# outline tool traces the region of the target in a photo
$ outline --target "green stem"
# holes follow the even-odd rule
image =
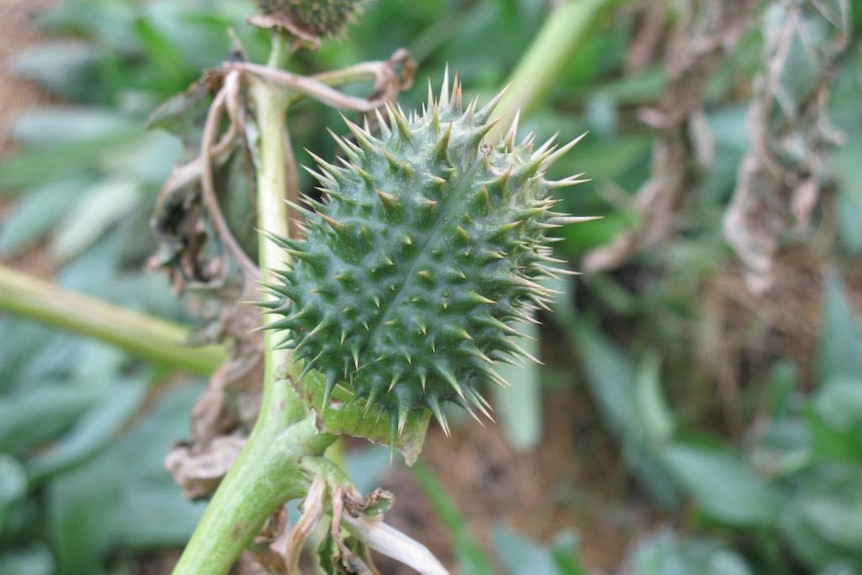
[[[169,321],[154,318],[83,295],[61,289],[53,284],[13,270],[0,265],[0,311],[10,312],[55,327],[97,339],[116,346],[138,357],[201,375],[211,375],[224,359],[224,350],[220,346],[192,347],[183,344],[189,337],[189,328]]]
[[[300,399],[292,390],[289,379],[298,377],[298,366],[289,362],[289,352],[275,349],[276,343],[270,330],[264,330],[265,366],[264,392],[258,420],[244,448],[216,492],[174,571],[174,575],[222,575],[227,573],[238,556],[252,541],[269,515],[288,500],[305,494],[309,485],[308,479],[299,467],[299,460],[308,455],[321,456],[336,437],[318,432]],[[250,86],[259,132],[257,187],[258,227],[261,231],[259,262],[263,283],[271,281],[270,271],[288,265],[286,254],[267,238],[268,234],[288,237],[290,229],[285,198],[293,182],[285,121],[288,97],[280,89],[254,80]],[[281,68],[285,63],[290,52],[282,36],[274,35],[272,51],[268,66]]]
[[[259,159],[259,171],[257,175],[257,201],[259,237],[259,264],[264,284],[272,281],[272,271],[286,268],[290,262],[286,252],[269,239],[268,235],[290,237],[290,223],[288,209],[285,199],[291,195],[289,185],[295,185],[293,178],[289,178],[288,167],[293,161],[288,155],[288,135],[286,129],[287,97],[283,90],[261,81],[254,81],[251,85],[251,95],[255,105],[260,138]],[[285,378],[287,374],[279,373],[279,368],[289,365],[289,353],[285,350],[275,350],[278,344],[272,331],[264,330],[265,365],[264,394],[258,425],[267,424],[270,410],[280,412],[284,423],[295,421],[304,415],[305,409],[298,397],[294,394]],[[272,52],[268,63],[269,67],[282,68],[290,55],[284,38],[274,34]],[[276,320],[268,316],[264,316],[265,325]],[[273,296],[265,293],[264,298]]]
[[[234,562],[253,540],[270,514],[286,501],[303,496],[307,492],[310,482],[300,469],[300,461],[309,455],[320,456],[336,437],[318,433],[312,415],[305,419],[293,424],[274,437],[264,433],[253,434],[214,496],[174,570],[172,575],[223,575],[229,572]]]
[[[596,20],[605,9],[622,0],[569,0],[561,5],[552,12],[511,76],[510,86],[495,111],[503,118],[486,138],[490,141],[498,140],[505,133],[516,111],[527,113],[542,100],[551,86],[570,63],[576,51],[593,31]]]

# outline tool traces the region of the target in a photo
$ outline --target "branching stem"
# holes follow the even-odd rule
[[[290,379],[298,376],[296,364],[291,364],[287,351],[277,350],[271,332],[264,331],[265,365],[264,392],[258,420],[244,448],[214,496],[174,571],[174,575],[222,575],[228,572],[238,556],[252,541],[269,515],[286,501],[307,494],[311,482],[299,467],[300,460],[309,455],[321,455],[334,440],[334,436],[318,433],[312,418],[290,386]],[[268,239],[267,234],[287,236],[290,230],[285,195],[288,189],[293,160],[287,157],[285,118],[288,101],[280,88],[256,80],[250,87],[259,132],[257,186],[258,226],[261,232],[259,264],[263,282],[269,281],[269,271],[287,265],[284,252]],[[269,66],[283,67],[289,53],[283,38],[275,34]]]
[[[200,157],[201,163],[201,197],[210,219],[221,242],[229,254],[236,262],[246,278],[256,277],[259,272],[255,265],[242,249],[230,230],[221,211],[216,195],[212,169],[212,161],[214,153],[214,145],[224,109],[230,100],[234,99],[233,94],[239,90],[239,76],[237,71],[230,71],[225,78],[224,87],[218,92],[209,110],[203,132]],[[234,115],[230,113],[231,121],[227,136],[236,137],[237,123]]]
[[[195,348],[182,345],[189,337],[189,328],[168,321],[151,317],[80,294],[64,290],[49,282],[0,266],[0,311],[6,311],[65,330],[104,341],[141,358],[201,375],[211,375],[224,359],[224,349],[215,345]]]

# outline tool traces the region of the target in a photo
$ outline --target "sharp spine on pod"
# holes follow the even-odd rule
[[[577,142],[558,147],[552,139],[534,151],[532,134],[517,142],[517,119],[501,142],[481,143],[495,121],[490,116],[500,97],[478,110],[474,100],[464,111],[458,79],[450,86],[447,74],[438,98],[430,97],[421,114],[407,114],[391,103],[378,117],[380,136],[346,120],[357,145],[334,135],[345,158],[339,167],[316,158],[317,168],[309,171],[326,190],[325,201],[306,211],[306,233],[303,240],[275,240],[294,257],[292,267],[277,274],[277,283],[268,287],[281,301],[266,312],[284,316],[272,325],[287,332],[284,341],[309,367],[325,374],[325,403],[338,383],[354,393],[354,400],[389,416],[393,436],[400,435],[411,412],[429,410],[448,435],[449,427],[443,406],[449,402],[490,417],[489,406],[480,393],[482,386],[505,383],[494,370],[494,360],[517,363],[523,358],[536,360],[513,342],[513,322],[532,318],[533,309],[546,305],[550,294],[538,281],[555,272],[549,263],[549,230],[569,222],[587,220],[553,212],[552,190],[581,182],[581,174],[553,182],[543,178],[550,165]]]

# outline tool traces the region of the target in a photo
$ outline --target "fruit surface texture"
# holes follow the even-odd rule
[[[338,36],[353,19],[360,9],[363,2],[359,0],[323,0],[319,1],[299,0],[253,0],[259,10],[265,14],[272,16],[289,24],[291,29],[310,37],[329,37]]]
[[[407,115],[392,104],[377,119],[379,134],[348,122],[352,139],[336,137],[342,153],[336,165],[318,159],[317,179],[324,198],[298,207],[306,217],[303,240],[275,238],[294,260],[269,288],[279,299],[268,307],[281,317],[270,326],[284,332],[284,342],[307,367],[324,373],[327,398],[336,385],[344,385],[371,413],[390,414],[394,433],[399,433],[411,411],[429,409],[448,433],[448,425],[442,407],[447,401],[489,415],[489,407],[479,391],[488,383],[505,384],[494,370],[495,361],[520,361],[525,354],[517,344],[514,323],[531,319],[536,308],[545,306],[550,293],[539,282],[557,269],[549,245],[549,231],[571,220],[553,210],[552,189],[578,183],[577,175],[557,182],[544,179],[548,166],[576,142],[557,149],[552,140],[534,150],[532,135],[516,143],[516,125],[503,140],[492,144],[485,141],[495,122],[490,118],[498,99],[479,109],[474,101],[463,108],[460,85],[445,82],[438,98],[430,96],[421,113]]]

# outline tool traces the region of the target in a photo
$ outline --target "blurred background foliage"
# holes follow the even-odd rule
[[[559,510],[556,521],[541,523],[537,509],[523,509],[516,529],[497,516],[469,517],[447,473],[458,444],[480,434],[466,421],[454,440],[429,437],[429,460],[408,479],[420,487],[401,498],[425,497],[435,513],[406,529],[421,540],[428,523],[443,523],[447,536],[437,549],[462,574],[572,574],[586,573],[862,575],[862,265],[862,48],[855,35],[862,29],[862,10],[848,2],[755,1],[737,43],[710,75],[696,109],[702,122],[686,137],[709,150],[707,162],[687,159],[686,197],[665,240],[634,255],[611,271],[593,272],[561,285],[557,308],[543,318],[541,387],[547,400],[569,410],[563,421],[531,410],[502,422],[511,438],[520,427],[544,430],[531,450],[584,471],[532,478]],[[242,23],[251,6],[239,0],[65,0],[37,16],[42,42],[16,48],[14,71],[51,95],[51,103],[26,110],[10,127],[16,151],[5,153],[0,170],[0,259],[15,268],[52,277],[56,284],[140,311],[193,324],[196,316],[173,298],[164,278],[141,271],[155,247],[147,225],[159,188],[183,153],[180,142],[163,132],[145,130],[145,120],[159,104],[229,57],[231,28],[254,62],[265,59],[266,38]],[[202,384],[93,342],[8,315],[0,319],[0,574],[15,575],[151,573],[155,550],[182,547],[204,505],[183,500],[161,463],[171,443],[188,435],[188,412]],[[545,139],[558,131],[567,140],[589,129],[590,135],[555,167],[555,177],[585,171],[591,182],[560,194],[568,212],[604,219],[562,229],[559,253],[578,270],[584,255],[642,224],[633,197],[652,172],[651,154],[660,136],[641,111],[660,102],[667,86],[666,37],[687,11],[710,2],[592,2],[600,11],[547,93],[521,123]],[[829,83],[828,115],[846,141],[828,155],[820,196],[809,225],[780,234],[774,284],[761,294],[748,290],[743,267],[723,239],[722,220],[736,185],[739,163],[752,145],[746,117],[777,8],[838,15],[843,5],[852,38]],[[419,64],[416,86],[402,95],[401,106],[412,109],[424,100],[426,77],[438,86],[446,64],[461,77],[466,93],[486,99],[506,83],[556,3],[527,0],[379,0],[372,2],[344,40],[298,54],[290,66],[308,74],[387,57],[404,46]],[[301,164],[310,164],[306,149],[331,158],[334,146],[324,127],[341,131],[338,113],[306,101],[291,109],[290,127]],[[825,17],[795,26],[802,48],[777,86],[783,102],[810,90],[812,54],[842,23]],[[357,448],[347,461],[356,482],[369,487],[387,470],[387,457]],[[656,26],[653,52],[633,65],[633,52],[648,26]],[[595,543],[611,524],[625,540],[614,548]],[[232,222],[250,238],[254,232],[240,213]],[[520,455],[495,473],[518,474]],[[623,477],[608,494],[606,477]],[[509,493],[506,506],[518,507],[517,494]],[[302,189],[313,185],[303,172]]]

